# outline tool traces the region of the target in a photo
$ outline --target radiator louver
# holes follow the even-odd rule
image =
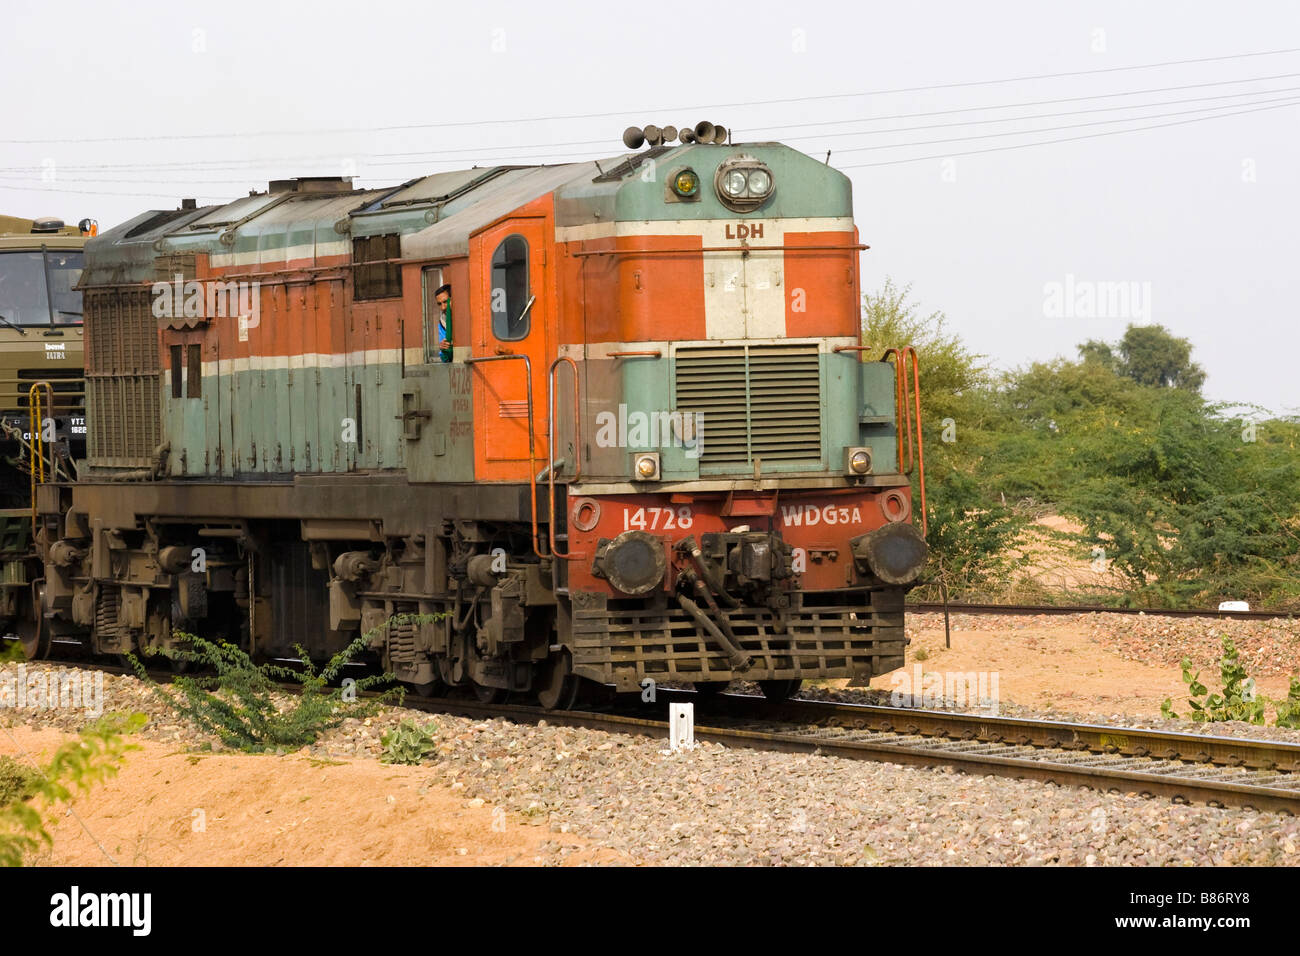
[[[814,344],[698,347],[681,348],[676,351],[676,409],[699,415],[702,435],[701,466],[714,470],[749,471],[755,456],[768,464],[820,466],[822,461],[820,419],[821,402],[818,346]]]
[[[149,288],[88,289],[84,295],[86,353],[89,361],[86,376],[89,463],[94,467],[136,469],[148,467],[160,439],[161,394],[157,320],[152,313],[152,297]]]

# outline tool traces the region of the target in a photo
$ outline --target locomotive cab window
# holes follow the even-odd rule
[[[531,300],[529,294],[529,246],[523,236],[515,234],[507,237],[496,248],[491,261],[491,310],[493,335],[500,341],[517,341],[526,338],[530,329]]]

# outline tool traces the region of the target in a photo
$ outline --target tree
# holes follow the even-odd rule
[[[1161,325],[1138,326],[1130,325],[1121,340],[1114,345],[1097,340],[1089,340],[1077,347],[1082,363],[1098,365],[1131,379],[1140,385],[1158,387],[1175,387],[1198,393],[1205,380],[1205,373],[1199,365],[1191,361],[1191,344],[1188,339],[1176,337]]]
[[[1118,361],[1110,344],[1097,340],[1089,340],[1078,347],[1078,352],[1083,363],[1099,365],[1113,372],[1118,369]]]
[[[1122,372],[1141,385],[1183,388],[1195,392],[1199,392],[1206,375],[1199,365],[1191,361],[1191,344],[1187,339],[1174,336],[1160,325],[1142,326],[1129,325],[1118,346]]]
[[[871,347],[870,358],[878,358],[885,348],[910,346],[917,350],[927,469],[928,539],[935,573],[942,573],[947,581],[969,590],[992,585],[1003,576],[1013,560],[1007,556],[1024,526],[1024,520],[1004,504],[989,473],[996,461],[990,453],[994,433],[1002,427],[994,401],[992,374],[983,356],[970,351],[957,335],[948,332],[946,316],[941,311],[923,312],[910,298],[911,286],[899,287],[888,277],[880,291],[864,295],[863,343]]]

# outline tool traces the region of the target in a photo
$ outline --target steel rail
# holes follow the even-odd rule
[[[1069,606],[1065,605],[1027,605],[948,602],[947,609],[952,613],[983,614],[1005,614],[1011,616],[1061,615],[1095,613],[1196,618],[1255,620],[1300,619],[1300,610],[1223,611],[1215,609],[1177,609],[1116,607],[1096,605]],[[946,606],[941,602],[906,602],[904,612],[942,613]]]
[[[1153,758],[1300,774],[1300,744],[1280,741],[1084,723],[915,708],[795,699],[772,705],[757,698],[722,693],[715,702],[742,718],[755,715],[755,707],[770,706],[769,717],[788,723],[802,722],[824,727],[892,733],[1071,750],[1086,750],[1093,753]]]
[[[740,748],[880,761],[920,767],[948,767],[967,773],[1008,777],[1220,807],[1232,806],[1296,815],[1300,809],[1300,744],[1139,729],[914,709],[796,700],[776,703],[748,695],[717,694],[702,715],[709,723],[695,724],[694,738]],[[546,724],[667,739],[668,721],[629,713],[547,710],[536,705],[488,704],[461,698],[423,698],[407,694],[403,707],[480,719],[504,719],[523,724]],[[665,691],[660,701],[700,699],[690,691]],[[108,673],[127,673],[125,667],[101,666]],[[285,692],[296,692],[300,685],[282,684]]]
[[[1144,797],[1167,797],[1175,802],[1242,807],[1293,814],[1300,813],[1300,778],[1283,770],[1255,769],[1205,761],[1203,748],[1190,758],[1125,755],[1113,741],[1118,736],[1159,732],[1060,724],[1059,729],[1074,728],[1082,741],[1095,731],[1099,744],[1103,735],[1118,752],[1099,752],[1063,745],[1054,746],[949,737],[939,729],[948,718],[972,716],[880,707],[906,715],[916,724],[917,732],[821,727],[806,729],[695,724],[694,738],[742,748],[882,761],[923,767],[950,767],[974,774],[1004,776],[1114,792],[1132,792]],[[501,718],[523,723],[540,723],[667,739],[668,721],[624,714],[581,711],[549,711],[526,705],[489,705],[454,699],[408,699],[406,704],[424,710],[483,719]],[[1295,765],[1300,746],[1237,740],[1232,743],[1295,751],[1284,758],[1287,765]],[[1202,736],[1169,734],[1205,746]],[[777,705],[772,717],[785,714],[784,705]],[[928,720],[932,735],[919,732]],[[760,698],[748,698],[759,706],[768,703]],[[803,706],[818,702],[794,702]]]

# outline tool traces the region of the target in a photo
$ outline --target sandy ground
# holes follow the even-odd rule
[[[52,831],[54,846],[31,862],[61,866],[126,865],[260,865],[421,865],[458,866],[624,863],[612,850],[588,851],[584,840],[570,834],[559,834],[439,784],[428,767],[388,766],[373,760],[323,761],[304,755],[202,755],[137,738],[143,749],[128,754],[121,775],[74,800],[75,816],[64,816]],[[68,737],[58,732],[16,727],[0,733],[0,755],[32,751],[39,761]]]
[[[1141,718],[1158,718],[1162,700],[1172,697],[1175,711],[1185,713],[1186,688],[1179,667],[1130,661],[1106,647],[1077,625],[1040,618],[1027,626],[996,630],[952,630],[950,648],[946,648],[943,627],[912,630],[905,669],[873,680],[871,688],[888,690],[903,689],[903,673],[910,680],[918,663],[924,672],[997,672],[1000,700],[1035,709],[1051,708],[1065,712],[1119,714]],[[1286,697],[1288,682],[1284,677],[1258,678],[1258,691],[1276,697]],[[1196,662],[1203,680],[1214,692],[1219,690],[1217,666],[1212,661]],[[915,653],[923,647],[927,659],[917,662]]]
[[[1028,554],[1031,564],[1017,573],[1019,578],[1051,592],[1066,592],[1078,588],[1125,588],[1125,581],[1103,557],[1104,551],[1095,551],[1093,560],[1083,560],[1067,546],[1051,537],[1053,533],[1079,534],[1084,530],[1081,524],[1061,516],[1049,515],[1036,520],[1027,530],[1018,549],[1010,549],[1010,558]]]
[[[189,753],[178,743],[136,739],[143,749],[129,753],[120,776],[75,799],[75,816],[62,816],[54,830],[54,848],[31,862],[58,865],[260,865],[541,865],[624,864],[641,862],[609,850],[592,847],[579,835],[551,831],[544,816],[530,817],[472,799],[435,766],[407,767],[385,765],[366,757],[324,761],[303,752],[280,756]],[[1158,719],[1161,701],[1172,696],[1177,711],[1186,712],[1185,689],[1177,666],[1122,658],[1081,623],[1048,618],[983,620],[953,630],[951,649],[945,649],[941,616],[915,617],[905,669],[872,681],[874,689],[910,691],[900,676],[911,679],[918,664],[924,672],[996,672],[1000,701],[1041,712]],[[48,754],[69,736],[55,730],[19,725],[0,729],[0,754]],[[1285,677],[1260,678],[1262,693],[1285,696]],[[1197,662],[1212,689],[1217,689],[1217,668],[1209,661]]]

